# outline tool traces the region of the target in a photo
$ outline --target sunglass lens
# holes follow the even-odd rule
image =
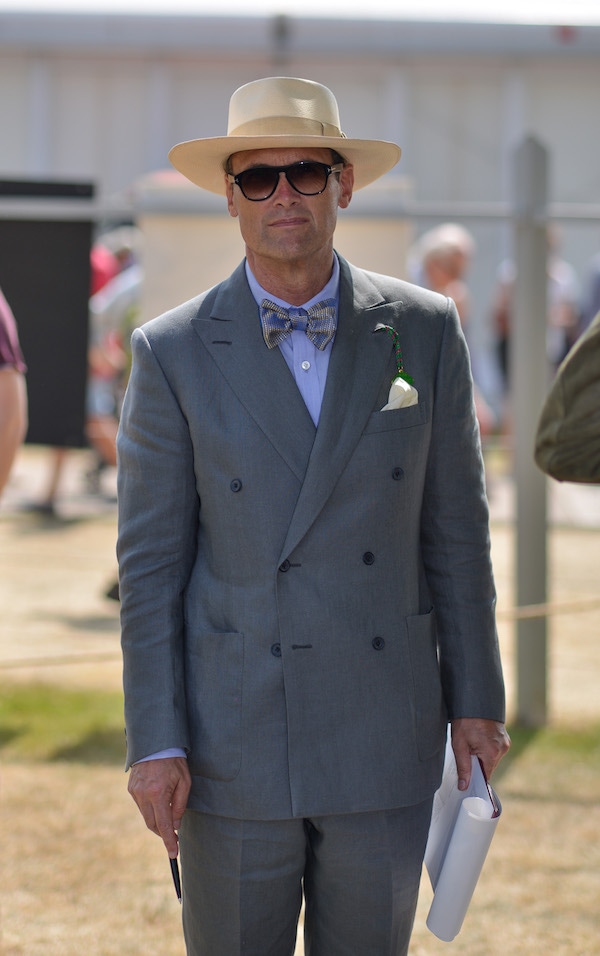
[[[295,164],[288,168],[287,177],[290,182],[295,189],[302,194],[307,195],[316,195],[324,190],[327,182],[327,168],[324,164],[308,162]]]
[[[275,190],[279,176],[277,169],[266,167],[256,167],[258,168],[245,170],[239,177],[239,184],[244,194],[248,199],[255,200],[267,199]]]

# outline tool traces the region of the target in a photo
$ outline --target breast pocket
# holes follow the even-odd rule
[[[367,423],[364,434],[374,433],[418,426],[425,424],[428,420],[428,408],[426,402],[420,402],[419,404],[403,408],[386,411],[378,411],[372,414]]]

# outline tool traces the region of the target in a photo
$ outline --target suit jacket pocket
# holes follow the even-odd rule
[[[405,408],[395,409],[388,411],[379,411],[372,413],[367,423],[365,430],[365,434],[375,432],[384,431],[421,425],[427,422],[428,418],[428,411],[426,402],[422,401],[415,405]]]
[[[232,781],[240,771],[242,748],[242,691],[244,652],[244,635],[236,632],[205,632],[197,635],[189,635],[186,662],[186,701],[191,740],[191,751],[189,756],[190,772],[216,780]]]
[[[447,720],[438,662],[435,620],[435,616],[432,610],[428,614],[409,616],[407,620],[412,676],[413,682],[417,745],[420,757],[424,760],[429,759],[439,751],[443,743]]]

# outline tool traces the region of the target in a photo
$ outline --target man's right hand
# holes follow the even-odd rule
[[[128,786],[128,790],[138,806],[148,828],[162,838],[170,858],[178,857],[178,839],[177,834],[187,802],[191,785],[191,778],[186,757],[167,757],[159,759],[154,759],[135,764],[131,768]]]

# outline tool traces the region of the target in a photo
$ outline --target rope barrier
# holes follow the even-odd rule
[[[105,653],[75,654],[71,655],[59,655],[47,657],[34,657],[0,661],[0,670],[16,669],[20,668],[35,667],[57,666],[73,664],[81,664],[111,662],[121,660],[121,655],[119,652]]]
[[[554,602],[526,605],[497,611],[496,616],[497,620],[506,622],[528,619],[532,619],[592,611],[600,609],[600,597],[561,602]],[[34,657],[0,661],[0,670],[5,670],[32,667],[63,666],[62,665],[117,662],[121,660],[121,652],[105,652],[100,653],[61,655],[46,657]]]
[[[579,613],[593,610],[600,609],[600,598],[579,599],[571,601],[534,604],[521,606],[503,610],[498,610],[496,616],[498,620],[511,621],[557,616],[563,614]]]

